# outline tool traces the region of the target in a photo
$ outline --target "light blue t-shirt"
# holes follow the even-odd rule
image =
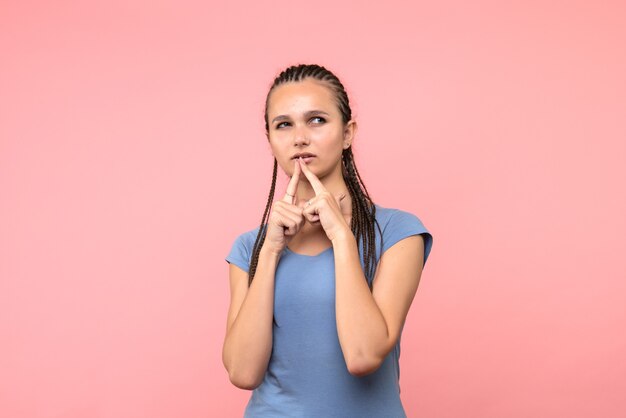
[[[275,280],[273,342],[271,357],[262,383],[253,391],[246,408],[244,418],[406,418],[400,398],[399,373],[400,339],[376,371],[363,377],[352,376],[348,371],[338,339],[335,312],[335,264],[333,248],[331,247],[312,257],[295,253],[288,248],[284,249],[276,269]],[[408,212],[376,205],[376,216],[383,235],[383,252],[402,239],[413,235],[422,234],[425,244],[424,264],[431,250],[433,239],[419,218]],[[238,235],[226,260],[248,272],[254,243],[260,227]],[[377,260],[380,260],[380,233],[375,225]],[[363,254],[361,250],[361,263],[364,268]]]

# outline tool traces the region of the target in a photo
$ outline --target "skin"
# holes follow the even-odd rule
[[[223,353],[223,361],[232,383],[239,388],[253,389],[261,383],[271,355],[275,272],[284,246],[318,254],[319,248],[329,243],[334,247],[336,298],[335,304],[338,338],[349,373],[362,377],[377,370],[397,341],[419,283],[423,266],[424,240],[419,234],[400,240],[383,254],[376,270],[372,293],[368,288],[360,262],[357,243],[350,229],[351,200],[341,173],[341,151],[351,143],[357,128],[354,121],[343,124],[331,90],[313,79],[279,86],[272,92],[268,114],[270,122],[278,115],[286,115],[283,125],[271,122],[268,137],[273,154],[283,169],[291,178],[284,196],[273,203],[266,239],[260,252],[256,275],[248,289],[248,274],[232,263],[229,268],[231,295]],[[297,152],[310,152],[317,155],[309,164],[290,158]],[[304,113],[313,109],[326,111],[325,122]]]

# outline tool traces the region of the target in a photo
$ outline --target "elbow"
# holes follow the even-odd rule
[[[238,388],[246,390],[254,390],[263,382],[267,365],[265,364],[264,366],[252,364],[248,361],[241,361],[241,359],[236,359],[228,355],[225,349],[222,354],[222,362],[228,374],[231,383]]]
[[[229,371],[229,379],[232,384],[238,388],[246,390],[254,390],[262,383],[262,379],[249,373],[234,373]]]
[[[238,388],[246,390],[254,390],[261,384],[264,376],[262,374],[251,371],[251,368],[247,367],[242,368],[228,363],[224,358],[223,360],[224,366],[227,370],[230,382]]]
[[[380,367],[382,363],[382,359],[375,357],[357,356],[347,361],[346,362],[347,367],[350,374],[357,377],[362,377],[370,374],[376,371]]]

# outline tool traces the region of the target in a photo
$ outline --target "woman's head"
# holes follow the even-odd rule
[[[281,73],[274,81],[266,98],[265,109],[265,120],[266,134],[274,156],[283,170],[290,176],[294,167],[293,158],[296,154],[306,152],[314,155],[309,163],[310,168],[319,176],[323,177],[332,173],[342,179],[341,162],[343,153],[350,148],[356,131],[356,122],[351,119],[352,114],[345,89],[336,76],[323,67],[315,65],[301,65],[291,67]]]

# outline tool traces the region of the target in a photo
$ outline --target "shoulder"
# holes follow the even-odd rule
[[[422,220],[413,212],[396,208],[389,208],[376,204],[376,219],[382,231],[383,243],[383,252],[399,241],[410,236],[419,235],[423,236],[425,253],[424,258],[426,260],[432,248],[433,238],[431,233]]]
[[[261,226],[256,226],[255,228],[249,229],[239,233],[235,238],[233,245],[238,246],[245,250],[250,256],[251,254]]]
[[[392,208],[384,207],[376,203],[376,219],[380,225],[381,229],[397,227],[416,228],[422,229],[426,231],[426,227],[420,218],[412,212],[396,208]]]
[[[245,271],[248,271],[254,246],[260,227],[259,225],[256,228],[245,231],[237,235],[232,242],[230,251],[226,258],[227,262],[237,265]]]

